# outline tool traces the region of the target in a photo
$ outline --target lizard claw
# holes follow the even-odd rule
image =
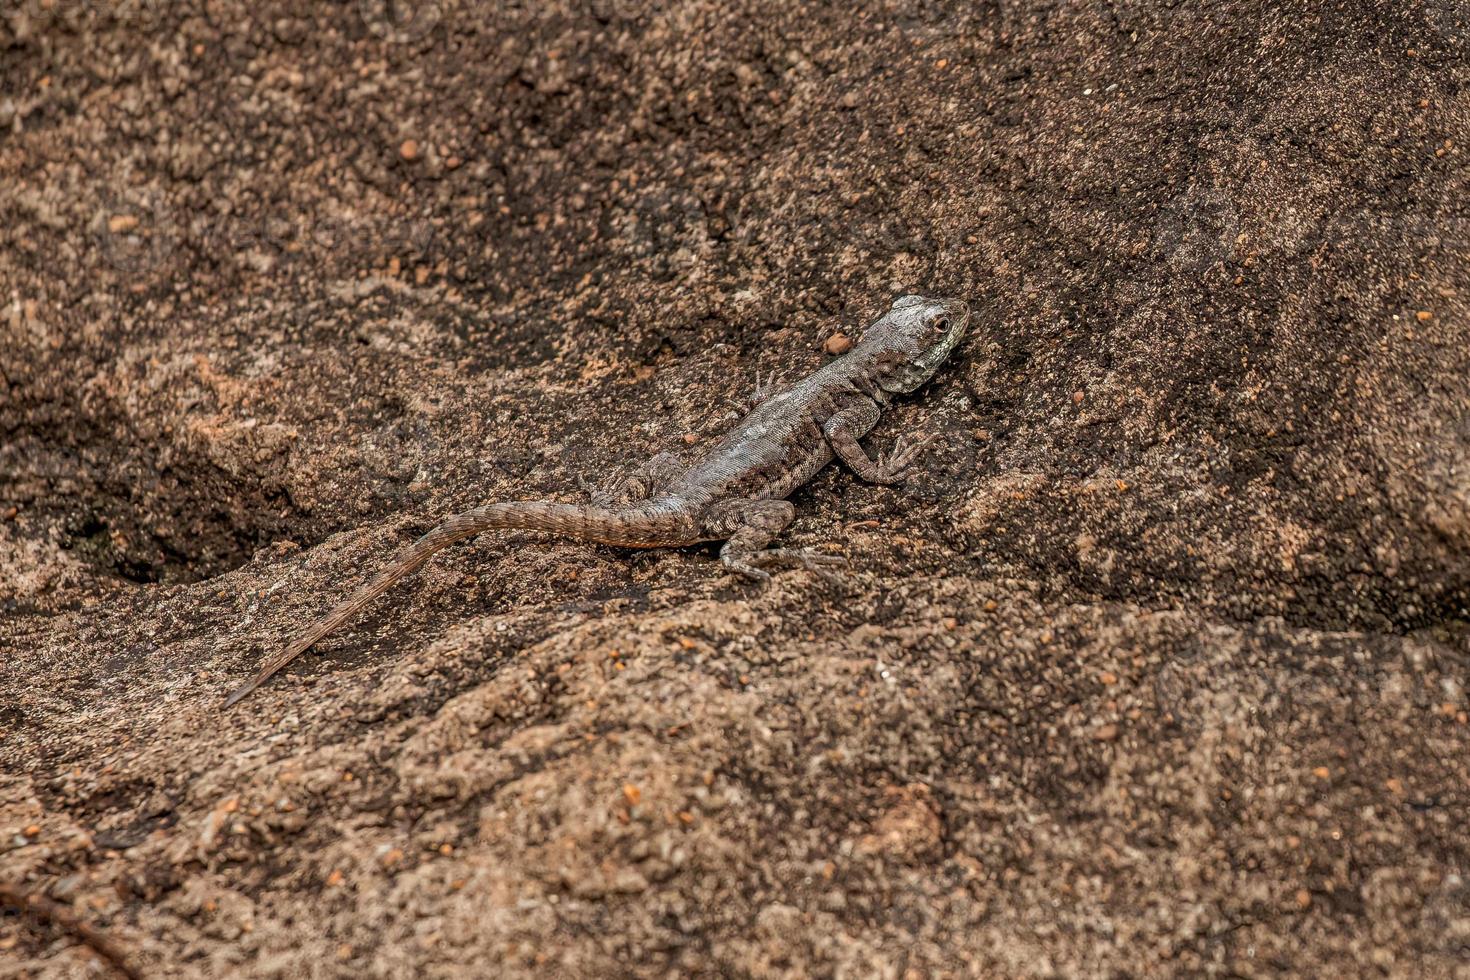
[[[910,437],[906,435],[900,435],[889,452],[882,455],[877,462],[879,472],[890,482],[896,482],[902,478],[907,470],[924,450],[937,439],[937,435]]]
[[[774,390],[775,371],[773,370],[763,377],[760,371],[755,373],[755,386],[741,398],[737,399],[733,398],[729,399],[730,403],[742,411],[749,411],[758,406],[770,396]]]
[[[771,574],[746,562],[728,556],[721,558],[727,569],[745,577],[760,582],[769,582],[772,578]],[[746,556],[755,559],[757,555]]]
[[[818,552],[808,548],[795,549],[769,549],[750,556],[751,560],[762,564],[773,563],[787,564],[815,574],[827,581],[837,583],[842,581],[842,577],[831,570],[839,567],[844,568],[849,564],[845,557]]]
[[[844,583],[845,578],[842,572],[848,568],[847,558],[840,556],[815,553],[802,549],[798,563],[801,568],[817,576],[830,584],[839,585]]]
[[[629,478],[624,474],[617,474],[597,484],[579,474],[578,481],[581,488],[594,505],[607,505],[613,503],[628,484]]]

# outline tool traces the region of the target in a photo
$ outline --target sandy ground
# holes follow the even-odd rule
[[[1456,1],[1154,4],[1143,0],[848,4],[624,0],[303,4],[278,0],[9,0],[0,28],[0,881],[47,896],[106,931],[146,976],[368,977],[1365,975],[1470,977],[1470,736],[1464,680],[1470,668],[1470,7]],[[729,423],[724,403],[765,371],[796,378],[907,290],[968,298],[973,335],[930,387],[895,408],[869,443],[920,430],[942,437],[903,485],[875,488],[834,466],[795,497],[799,518],[782,540],[848,556],[843,585],[788,571],[764,588],[726,575],[709,548],[635,554],[523,534],[490,536],[447,553],[234,711],[218,703],[269,652],[440,517],[488,499],[558,497],[669,447],[695,453]],[[104,969],[66,929],[14,910],[0,918],[0,977],[68,977]]]

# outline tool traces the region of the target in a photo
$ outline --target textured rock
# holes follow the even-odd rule
[[[148,975],[628,975],[1453,974],[1470,954],[1466,671],[1470,653],[1470,345],[1465,89],[1470,27],[1458,5],[1131,3],[833,6],[619,0],[523,5],[72,2],[6,5],[0,24],[0,879],[46,890],[129,946]],[[966,296],[976,311],[972,338],[924,395],[899,405],[872,441],[919,429],[941,437],[905,485],[870,487],[835,469],[798,495],[791,544],[836,543],[854,567],[843,590],[796,572],[758,589],[724,575],[708,549],[632,554],[521,534],[481,540],[448,552],[233,713],[217,704],[260,657],[440,516],[490,498],[560,494],[661,449],[699,449],[759,372],[808,372],[903,290]],[[75,974],[85,954],[44,923],[0,918],[0,956],[39,977]]]

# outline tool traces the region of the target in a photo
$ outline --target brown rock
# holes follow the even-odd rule
[[[829,354],[838,355],[845,353],[852,348],[853,342],[849,337],[844,334],[839,332],[828,337],[824,344],[824,348]]]

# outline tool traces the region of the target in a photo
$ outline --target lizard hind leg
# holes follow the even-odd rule
[[[770,581],[771,575],[760,566],[771,564],[791,565],[812,571],[828,579],[835,578],[830,567],[845,564],[843,558],[814,552],[808,549],[767,549],[767,545],[789,525],[795,514],[794,506],[787,500],[739,500],[725,505],[709,516],[708,524],[712,535],[725,538],[720,554],[721,562],[732,571],[757,581]]]
[[[628,506],[647,499],[656,494],[680,468],[680,461],[674,454],[665,452],[655,456],[635,469],[621,474],[602,487],[591,486],[584,478],[582,485],[592,504],[599,506]]]
[[[750,411],[757,407],[770,397],[776,391],[775,378],[775,371],[773,370],[768,374],[764,376],[757,370],[754,386],[742,396],[729,398],[729,403],[742,413]]]

